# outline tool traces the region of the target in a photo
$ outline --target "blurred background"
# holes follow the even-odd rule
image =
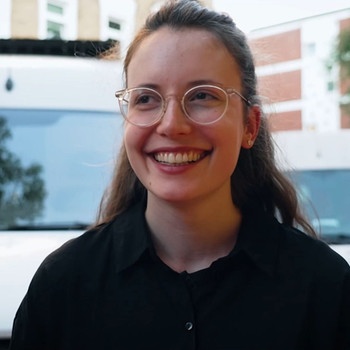
[[[348,32],[350,28],[350,8],[346,0],[329,1],[320,1],[312,0],[307,2],[299,0],[267,1],[238,0],[234,1],[222,0],[208,0],[203,2],[208,6],[231,15],[241,29],[246,33],[255,52],[261,88],[261,94],[273,102],[274,114],[270,119],[274,131],[289,130],[312,130],[316,131],[331,130],[350,127],[349,109],[340,107],[349,104],[348,87],[345,65],[350,62],[342,60],[342,50],[346,50],[347,44],[339,42],[341,32]],[[0,0],[0,54],[9,53],[28,54],[35,53],[37,43],[21,41],[20,39],[42,40],[53,39],[65,41],[113,41],[119,45],[118,59],[122,58],[131,38],[149,13],[157,9],[165,1],[145,0],[17,0]],[[93,49],[90,45],[88,54],[93,54]],[[46,52],[51,44],[47,43]],[[347,36],[343,41],[349,40]]]
[[[122,61],[131,39],[148,15],[159,8],[164,1],[154,0],[0,0],[0,350],[8,347],[14,315],[38,266],[47,255],[66,241],[79,235],[94,221],[101,197],[109,181],[122,138],[123,121],[113,92],[123,87]],[[247,36],[255,57],[259,86],[259,90],[276,145],[276,155],[279,165],[295,182],[303,209],[321,238],[350,263],[350,103],[350,8],[348,0],[202,0],[207,6],[230,15]]]

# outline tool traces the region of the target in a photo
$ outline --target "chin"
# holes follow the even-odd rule
[[[154,199],[157,199],[171,203],[189,202],[195,198],[195,196],[190,194],[188,191],[179,191],[178,189],[168,190],[169,191],[164,191],[164,189],[158,191],[153,189],[148,191],[153,194],[152,195]]]

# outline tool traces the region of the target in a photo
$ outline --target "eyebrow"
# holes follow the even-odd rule
[[[150,83],[145,83],[147,84],[139,84],[133,87],[130,87],[132,88],[149,88],[157,90],[159,87],[159,85]],[[130,88],[129,86],[128,88],[130,89]]]
[[[213,85],[218,86],[223,88],[225,85],[217,81],[206,79],[201,79],[203,80],[198,80],[192,81],[187,84],[187,89],[194,87],[198,85]],[[156,91],[161,90],[161,86],[158,84],[150,83],[146,83],[144,84],[139,84],[133,87],[132,88],[150,88],[156,90]],[[131,87],[128,87],[129,90]]]
[[[199,85],[213,85],[221,87],[225,87],[223,86],[225,85],[217,81],[206,79],[207,80],[202,79],[204,80],[197,80],[190,83],[189,86],[191,87]]]

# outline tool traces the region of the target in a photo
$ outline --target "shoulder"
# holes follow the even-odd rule
[[[113,226],[111,222],[110,224],[89,230],[82,234],[82,235],[67,242],[47,256],[40,265],[35,274],[30,285],[44,285],[48,287],[62,284],[63,281],[69,282],[74,280],[81,271],[85,271],[84,274],[91,270],[93,266],[102,255],[107,254],[108,247],[111,243],[113,231]]]
[[[321,240],[309,236],[303,232],[296,228],[282,224],[276,218],[267,216],[260,212],[244,217],[241,231],[238,240],[238,249],[242,249],[261,267],[283,280],[299,284],[309,285],[314,282],[319,285],[321,283],[341,283],[349,272],[350,268],[347,262],[329,246]]]
[[[45,258],[38,269],[33,279],[34,283],[44,279],[49,280],[51,286],[62,281],[66,283],[77,278],[82,279],[91,279],[93,274],[97,275],[102,271],[109,273],[126,260],[144,240],[143,237],[144,223],[140,220],[136,219],[136,216],[142,217],[143,213],[137,210],[132,209],[121,214],[113,221],[91,229],[87,231],[80,236],[69,241],[64,244]]]
[[[345,275],[349,275],[350,271],[350,267],[346,260],[336,252],[327,244],[321,240],[308,235],[296,228],[283,225],[284,224],[276,223],[279,239],[279,244],[280,260],[287,264],[295,264],[299,266],[310,273],[314,276],[319,276],[323,278],[327,277],[337,279],[342,279]]]
[[[67,259],[71,258],[76,259],[90,253],[90,251],[97,248],[101,249],[108,244],[111,239],[113,234],[118,232],[118,226],[117,222],[111,222],[89,229],[81,235],[73,239],[68,241],[59,248],[50,254],[50,255],[43,261],[47,263],[55,261],[56,259],[67,258]]]

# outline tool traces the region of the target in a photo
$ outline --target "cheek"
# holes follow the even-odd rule
[[[124,131],[124,143],[126,152],[130,163],[133,169],[136,161],[137,156],[138,152],[137,151],[139,147],[138,146],[138,141],[139,139],[138,134],[133,128],[126,125]]]
[[[142,158],[145,156],[143,150],[145,146],[147,139],[148,139],[149,131],[135,126],[131,124],[126,124],[124,131],[124,143],[126,152],[130,163],[132,167],[135,171],[138,166],[140,167],[142,162]]]
[[[142,140],[144,139],[142,131],[140,128],[136,127],[131,124],[126,124],[124,128],[124,142],[126,150],[131,152],[135,150],[140,148],[142,144]]]
[[[222,165],[225,169],[233,172],[235,167],[237,163],[238,158],[241,151],[242,140],[244,135],[244,128],[243,123],[227,123],[219,130],[217,130],[217,135],[219,135],[217,146],[220,159]]]

